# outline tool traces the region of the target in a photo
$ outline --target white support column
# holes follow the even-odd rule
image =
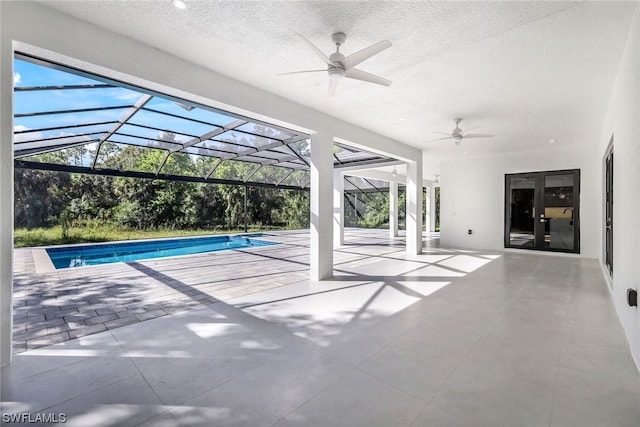
[[[334,169],[333,178],[333,241],[334,249],[344,245],[344,176],[338,171]]]
[[[333,205],[333,138],[329,132],[321,132],[311,135],[311,165],[310,170],[311,174],[310,205],[310,280],[324,280],[333,278],[333,217],[332,213]]]
[[[389,226],[390,238],[392,239],[398,236],[398,186],[397,182],[389,182]]]
[[[423,218],[422,209],[422,194],[423,190],[422,167],[422,159],[419,159],[414,162],[407,162],[407,169],[406,194],[406,250],[408,254],[420,254],[422,251],[422,222]]]
[[[11,39],[4,34],[0,34],[0,181],[3,185],[0,185],[0,365],[4,366],[11,363],[12,353],[12,334],[13,320],[12,316],[13,276],[13,193],[14,189],[13,146],[13,49]]]
[[[429,227],[431,221],[432,213],[431,207],[431,203],[430,203],[433,198],[432,186],[429,184],[430,185],[425,185],[426,190],[426,194],[425,195],[426,199],[423,204],[424,204],[425,208],[425,213],[424,218],[426,226],[426,230],[427,232],[431,231]]]
[[[436,226],[436,198],[435,194],[436,190],[436,186],[433,182],[429,186],[429,205],[428,203],[430,214],[428,228],[430,232],[435,232]]]

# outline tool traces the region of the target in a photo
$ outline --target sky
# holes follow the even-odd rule
[[[90,123],[117,122],[144,94],[118,86],[107,88],[38,90],[34,91],[16,91],[14,99],[14,111],[17,116],[14,122],[14,130],[19,132],[31,129],[40,129]],[[235,118],[199,108],[188,111],[172,101],[155,96],[145,107],[201,121],[209,124],[200,123],[147,111],[138,111],[132,121],[138,124],[161,129],[171,130],[177,142],[185,142],[217,128],[212,125],[225,126],[235,121]],[[14,63],[14,85],[18,87],[83,85],[102,84],[102,82],[18,59]],[[16,135],[15,143],[42,138],[93,132],[105,132],[112,127],[113,123],[87,127],[28,132]],[[146,138],[155,139],[160,136],[160,131],[128,125],[123,125],[121,132]],[[101,107],[122,107],[108,110],[39,115],[20,118],[21,114],[95,108]],[[120,136],[119,141],[141,144],[143,139]],[[251,144],[257,146],[271,142],[264,138],[252,138]],[[252,131],[253,123],[238,128]],[[237,139],[245,135],[235,133]],[[166,138],[166,132],[161,139]]]

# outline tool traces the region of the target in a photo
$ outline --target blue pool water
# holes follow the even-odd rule
[[[233,249],[250,247],[274,245],[279,243],[253,239],[261,234],[254,234],[242,236],[220,236],[146,241],[92,245],[84,245],[71,247],[51,248],[46,250],[56,269],[121,262],[127,262],[180,255],[184,255]]]

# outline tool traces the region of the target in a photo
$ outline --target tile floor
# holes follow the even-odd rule
[[[2,370],[2,414],[65,414],[68,425],[87,426],[513,426],[640,426],[640,377],[631,357],[598,263],[594,260],[515,252],[495,253],[439,249],[437,239],[428,237],[423,255],[408,256],[381,231],[351,232],[346,246],[336,252],[335,279],[327,282],[300,281],[18,354],[13,364]]]

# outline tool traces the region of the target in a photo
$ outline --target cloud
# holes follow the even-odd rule
[[[20,84],[21,82],[21,75],[19,73],[15,72],[14,75],[14,85]]]
[[[116,99],[126,101],[138,100],[139,99],[144,95],[140,93],[128,91],[124,92],[118,91],[120,92],[113,96]]]
[[[22,142],[31,140],[42,139],[42,133],[37,131],[33,131],[31,132],[23,133],[14,135],[14,143]],[[30,129],[23,125],[14,125],[14,132],[30,131],[28,130]]]
[[[67,132],[61,131],[56,134],[51,134],[45,135],[40,131],[30,131],[30,129],[23,125],[16,125],[13,132],[28,131],[24,133],[14,135],[14,143],[36,141],[46,137],[65,137],[56,140],[52,140],[44,144],[49,145],[55,145],[70,144],[85,141],[89,141],[92,139],[88,136],[82,136]]]

